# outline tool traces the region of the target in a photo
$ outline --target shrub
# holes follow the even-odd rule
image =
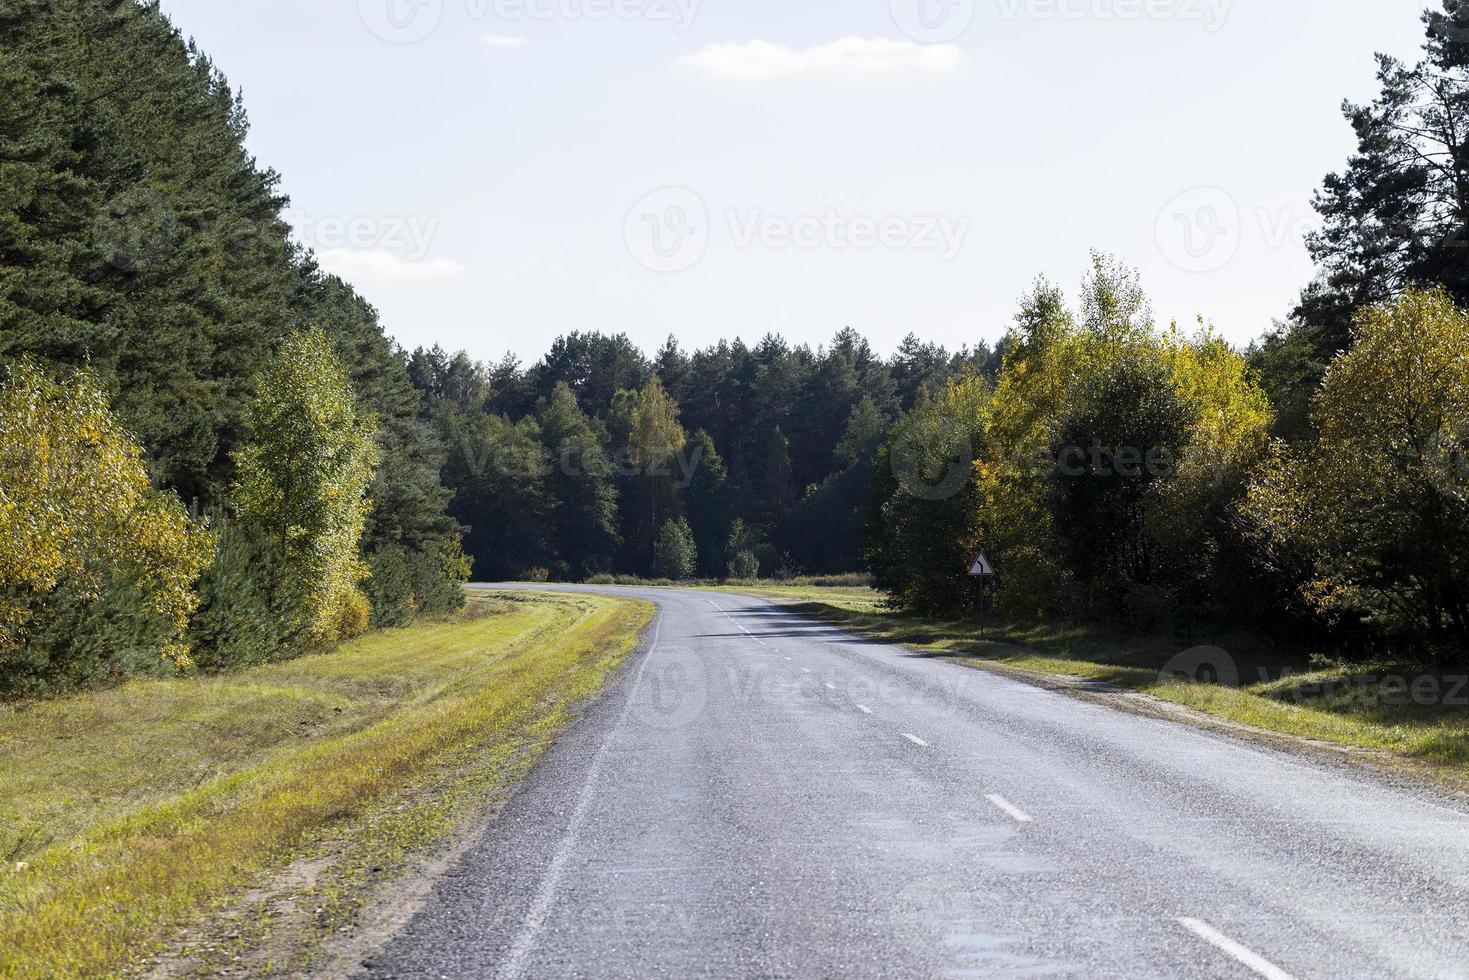
[[[15,691],[37,686],[64,686],[164,664],[179,671],[190,666],[187,646],[181,641],[198,600],[192,587],[212,555],[215,540],[204,521],[190,519],[176,495],[153,490],[144,467],[141,448],[112,416],[106,391],[88,369],[60,382],[32,362],[23,361],[11,368],[0,392],[0,656],[6,666],[0,689]]]
[[[191,622],[189,636],[199,668],[210,671],[235,670],[291,658],[304,652],[306,639],[282,586],[289,573],[273,543],[254,529],[229,518],[218,519],[219,545],[213,564],[201,577],[199,585],[201,604]]]
[[[400,547],[382,548],[369,559],[371,575],[363,586],[372,606],[372,625],[376,627],[395,627],[408,625],[420,613],[442,614],[460,610],[465,604],[463,585],[469,581],[468,560],[456,538],[448,538],[432,543],[420,552],[406,552]]]
[[[428,613],[448,613],[464,609],[466,602],[464,587],[471,579],[471,561],[463,549],[460,539],[456,536],[442,539],[429,549],[423,552],[410,565],[414,583],[414,592],[421,610]]]
[[[655,545],[654,558],[654,576],[674,581],[685,581],[694,578],[697,570],[697,552],[691,528],[684,518],[664,522]]]
[[[731,560],[728,567],[729,578],[739,580],[754,580],[758,578],[759,572],[759,560],[752,550],[744,550],[737,553]]]
[[[29,618],[24,645],[0,649],[0,695],[7,697],[44,697],[82,688],[115,684],[137,676],[165,676],[178,674],[178,666],[160,655],[175,639],[172,621],[153,606],[145,589],[132,577],[112,576],[96,590],[75,581],[65,581],[47,594],[13,593],[8,597],[26,606]]]
[[[333,620],[333,635],[336,640],[348,640],[362,635],[367,632],[371,625],[372,611],[371,603],[363,590],[353,588],[343,595]]]
[[[388,547],[371,556],[369,562],[371,574],[365,584],[365,590],[371,602],[373,625],[377,627],[401,627],[411,624],[419,609],[414,592],[414,583],[408,562],[400,548]]]

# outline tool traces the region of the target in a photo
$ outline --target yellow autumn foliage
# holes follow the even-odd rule
[[[984,545],[1004,567],[1003,607],[1020,618],[1045,617],[1066,607],[1071,585],[1051,507],[1054,445],[1066,420],[1085,406],[1091,391],[1089,382],[1121,363],[1158,366],[1186,416],[1187,443],[1173,465],[1159,506],[1184,534],[1227,479],[1236,478],[1263,452],[1272,415],[1268,397],[1250,377],[1243,358],[1205,328],[1191,336],[1175,327],[1158,330],[1134,273],[1098,256],[1076,312],[1069,310],[1060,291],[1043,283],[1027,298],[1017,321],[1019,344],[1004,365],[990,402],[983,454],[976,464]]]
[[[303,628],[312,643],[323,646],[366,629],[367,601],[359,586],[370,573],[359,546],[370,507],[368,491],[379,458],[376,418],[359,413],[353,387],[327,336],[318,329],[288,337],[270,369],[258,380],[255,398],[246,415],[246,444],[235,456],[238,473],[233,502],[241,518],[276,544],[292,579],[286,586]]]
[[[192,586],[213,555],[214,537],[203,521],[191,520],[175,495],[154,490],[146,473],[142,450],[112,415],[106,390],[88,369],[60,382],[34,362],[24,360],[10,369],[0,392],[0,590],[0,647],[15,648],[25,644],[32,600],[46,595],[65,582],[81,586],[84,593],[97,595],[115,575],[134,576],[154,610],[169,622],[174,640],[160,654],[180,670],[189,666],[188,648],[180,641],[198,601]]]
[[[1469,311],[1456,308],[1447,292],[1411,290],[1396,300],[1367,309],[1356,319],[1353,347],[1333,363],[1312,408],[1317,437],[1297,445],[1275,444],[1269,465],[1251,487],[1241,510],[1266,547],[1283,563],[1306,565],[1302,596],[1322,614],[1358,616],[1399,635],[1427,637],[1444,647],[1469,645],[1469,482]]]

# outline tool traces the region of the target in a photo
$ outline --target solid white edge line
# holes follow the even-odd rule
[[[1001,795],[988,795],[986,799],[1017,822],[1024,823],[1032,822],[1032,817],[1012,804]]]
[[[513,980],[523,973],[526,959],[533,950],[544,927],[561,882],[567,864],[575,848],[609,752],[609,745],[626,721],[649,664],[659,649],[663,617],[661,612],[656,616],[652,639],[630,687],[627,699],[616,721],[607,733],[592,760],[564,836],[558,845],[538,885],[536,893],[512,944],[495,973],[497,980]]]
[[[1214,947],[1268,980],[1294,980],[1292,975],[1200,920],[1191,918],[1179,918],[1177,921],[1188,930]]]
[[[903,737],[919,747],[929,747],[929,743],[915,735],[908,733],[903,733]]]

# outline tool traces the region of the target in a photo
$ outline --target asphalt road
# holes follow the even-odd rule
[[[528,777],[494,826],[433,891],[424,909],[365,969],[374,977],[1078,977],[1469,977],[1469,810],[1434,794],[1384,783],[1366,774],[1167,721],[1120,711],[843,633],[751,598],[717,592],[608,590],[644,595],[660,608],[646,649]]]

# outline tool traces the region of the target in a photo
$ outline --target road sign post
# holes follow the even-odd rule
[[[978,579],[979,597],[979,629],[978,634],[981,639],[984,639],[985,627],[985,578],[981,577]]]
[[[976,559],[968,575],[977,579],[979,588],[979,636],[983,639],[985,628],[985,584],[987,579],[994,577],[995,573],[992,566],[986,556],[982,552]]]

